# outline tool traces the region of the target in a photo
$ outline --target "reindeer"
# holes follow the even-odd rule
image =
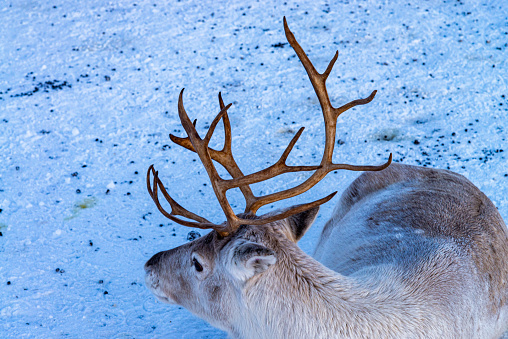
[[[186,226],[214,230],[205,236],[176,248],[155,254],[145,265],[147,286],[159,300],[171,304],[178,304],[236,338],[497,338],[508,328],[508,236],[505,224],[492,202],[465,177],[449,171],[391,163],[392,154],[384,165],[376,166],[359,166],[332,163],[337,117],[348,109],[369,103],[377,93],[335,108],[331,105],[325,83],[338,56],[337,52],[324,72],[318,73],[288,27],[284,17],[285,34],[306,70],[320,103],[325,123],[325,145],[321,164],[314,166],[293,166],[285,164],[287,157],[303,131],[302,126],[275,165],[245,176],[234,159],[231,150],[231,128],[227,111],[232,104],[225,106],[219,93],[220,112],[213,121],[205,137],[200,137],[183,107],[183,89],[179,96],[178,113],[188,137],[169,136],[173,142],[197,153],[206,170],[226,219],[222,224],[215,224],[185,209],[170,197],[153,166],[147,170],[147,188],[159,211],[172,221]],[[257,216],[256,212],[262,206],[298,195],[310,189],[331,171],[341,170],[365,171],[344,192],[323,231],[313,258],[296,246],[316,217],[320,205],[330,200],[335,193],[316,201]],[[263,196],[255,196],[249,186],[287,172],[312,171],[312,175],[298,186]],[[239,187],[246,201],[245,213],[235,214],[226,198],[226,190]],[[225,139],[222,151],[209,147],[209,142],[220,119],[224,123]],[[231,179],[220,178],[213,161],[223,166],[231,174]],[[171,207],[170,213],[162,207],[158,197],[159,189]]]

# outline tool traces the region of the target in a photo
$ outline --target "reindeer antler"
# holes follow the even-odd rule
[[[378,166],[360,166],[345,164],[333,164],[332,159],[335,141],[336,125],[338,116],[352,107],[369,103],[374,98],[376,91],[372,92],[370,96],[364,99],[358,99],[336,109],[331,105],[325,83],[338,56],[337,51],[323,74],[318,73],[290,30],[284,16],[284,27],[287,39],[304,65],[320,103],[325,123],[325,146],[323,155],[320,165],[314,166],[290,166],[286,164],[288,156],[304,129],[303,126],[295,135],[277,162],[265,169],[248,175],[244,175],[234,159],[231,149],[231,128],[227,112],[231,104],[225,106],[219,93],[219,99],[221,110],[212,122],[205,138],[201,139],[183,106],[183,89],[180,94],[178,104],[178,110],[181,122],[187,134],[187,138],[181,138],[170,135],[172,141],[188,149],[197,153],[207,172],[216,196],[227,219],[226,223],[220,224],[214,224],[203,218],[183,208],[171,198],[158,178],[158,173],[150,166],[147,176],[147,184],[149,193],[163,215],[176,222],[186,226],[202,228],[212,228],[223,236],[227,235],[233,232],[242,224],[260,225],[286,218],[291,215],[299,213],[329,201],[336,193],[310,203],[292,207],[279,214],[266,216],[255,219],[245,219],[237,216],[234,212],[226,198],[227,190],[239,187],[246,201],[246,213],[255,214],[260,207],[281,200],[290,198],[303,193],[315,185],[331,171],[342,169],[357,171],[378,171],[388,167],[392,160],[392,153],[385,164]],[[285,173],[298,171],[315,171],[310,177],[298,186],[268,195],[258,197],[253,194],[249,185],[269,179]],[[225,132],[225,140],[223,149],[219,151],[213,149],[208,146],[216,126],[222,118]],[[217,172],[212,160],[218,161],[231,175],[233,179],[222,179]],[[166,212],[160,205],[157,194],[159,187],[172,209],[171,213]],[[175,214],[197,221],[192,222],[176,218]],[[152,190],[150,180],[151,173],[154,177]]]

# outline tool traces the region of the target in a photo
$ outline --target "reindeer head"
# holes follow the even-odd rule
[[[258,279],[263,279],[265,271],[271,270],[273,274],[278,275],[278,258],[287,256],[312,223],[317,215],[319,207],[315,207],[310,210],[305,211],[281,220],[262,225],[241,225],[234,233],[224,237],[217,232],[213,231],[198,239],[177,248],[155,254],[145,265],[147,286],[161,302],[180,305],[219,328],[231,332],[235,317],[241,314],[242,301],[243,297],[242,292],[247,290],[249,285],[255,285]]]
[[[376,90],[368,98],[355,100],[338,108],[331,106],[325,83],[338,56],[337,52],[323,74],[318,73],[288,27],[284,17],[284,27],[287,39],[304,65],[320,102],[325,123],[325,142],[324,153],[320,164],[313,166],[291,166],[286,164],[286,159],[303,131],[303,127],[297,132],[278,161],[270,167],[248,175],[243,174],[233,157],[231,149],[231,128],[227,112],[231,104],[225,106],[219,92],[220,112],[212,122],[204,138],[200,137],[183,106],[183,89],[179,96],[178,113],[188,137],[182,138],[170,135],[171,140],[177,144],[197,153],[209,176],[215,193],[226,218],[226,223],[215,224],[187,210],[173,200],[166,190],[153,166],[147,170],[147,190],[161,213],[174,222],[187,226],[215,230],[201,238],[174,249],[156,254],[145,264],[147,285],[160,301],[179,304],[218,327],[230,331],[229,324],[238,313],[242,294],[248,286],[256,283],[271,270],[276,272],[281,256],[290,251],[312,223],[317,214],[320,205],[330,200],[336,192],[322,199],[256,217],[257,210],[264,205],[299,195],[310,189],[331,171],[342,169],[358,171],[376,171],[384,169],[391,163],[392,154],[384,165],[376,166],[359,166],[333,163],[332,158],[335,141],[336,125],[338,116],[352,107],[369,103],[374,98]],[[249,185],[286,173],[298,171],[314,171],[309,178],[298,186],[264,196],[255,196]],[[236,215],[226,198],[226,190],[239,187],[247,204],[244,213]],[[208,146],[215,128],[221,119],[223,121],[225,134],[224,148],[216,151]],[[214,161],[223,166],[231,174],[231,179],[222,179],[215,168]],[[161,205],[158,198],[159,189],[171,207],[171,212],[167,212]],[[181,216],[195,221],[189,221],[175,216]]]

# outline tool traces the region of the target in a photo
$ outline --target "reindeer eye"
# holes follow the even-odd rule
[[[203,269],[202,265],[198,262],[196,258],[193,258],[192,260],[192,264],[193,264],[197,272],[199,272],[203,271]]]

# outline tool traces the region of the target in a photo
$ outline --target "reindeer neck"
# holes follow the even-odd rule
[[[278,253],[278,262],[273,268],[248,282],[244,290],[243,299],[246,313],[241,315],[242,329],[236,337],[243,338],[267,337],[274,338],[291,338],[370,337],[393,331],[393,327],[405,327],[405,319],[399,315],[401,308],[405,308],[405,313],[412,312],[403,302],[404,296],[381,291],[379,287],[368,287],[365,283],[339,274],[327,268],[295,246],[291,246]]]

